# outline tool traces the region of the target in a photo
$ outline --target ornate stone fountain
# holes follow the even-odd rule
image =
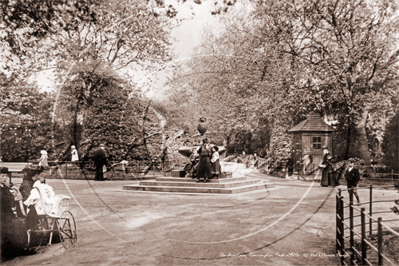
[[[185,177],[185,172],[181,170],[176,169],[171,171],[171,177],[156,177],[155,180],[145,181],[140,181],[139,185],[124,185],[122,189],[127,190],[149,191],[158,192],[183,193],[194,193],[217,194],[232,194],[246,192],[256,190],[264,191],[275,186],[271,183],[266,183],[259,179],[249,178],[243,175],[241,171],[236,171],[236,176],[233,177],[233,172],[223,172],[219,175],[219,179],[211,179],[209,183],[197,183],[196,180],[190,177]],[[198,148],[199,144],[191,146],[184,146],[179,148],[179,153],[186,157],[190,157],[193,148]],[[207,129],[207,123],[205,118],[201,118],[198,127],[199,134],[194,136],[205,136]],[[218,146],[220,155],[225,154],[226,150],[225,146]]]
[[[200,117],[199,123],[197,127],[199,134],[193,136],[193,137],[198,136],[203,136],[208,133],[206,132],[208,128],[208,123],[206,118],[202,117],[201,119]],[[193,148],[199,148],[200,144],[196,143],[195,143],[191,146],[183,146],[179,148],[178,152],[182,155],[189,158],[192,153]],[[219,150],[218,151],[221,158],[223,158],[226,151],[226,148],[223,146],[218,146]],[[210,139],[210,143],[212,144],[212,142]]]

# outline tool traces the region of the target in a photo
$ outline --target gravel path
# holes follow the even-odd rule
[[[335,265],[339,263],[335,253],[335,194],[338,188],[324,188],[318,183],[269,177],[251,169],[236,169],[234,175],[244,175],[250,178],[260,178],[275,184],[275,188],[233,195],[176,194],[128,191],[122,190],[123,185],[135,183],[135,181],[108,181],[102,182],[79,180],[47,180],[57,194],[69,195],[73,197],[69,208],[75,217],[78,231],[78,241],[74,248],[66,250],[59,244],[41,248],[37,254],[17,258],[4,262],[3,265]]]

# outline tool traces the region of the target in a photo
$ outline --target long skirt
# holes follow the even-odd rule
[[[211,168],[210,157],[206,156],[201,156],[200,159],[198,167],[197,176],[199,178],[209,179],[211,176]]]
[[[104,180],[103,169],[103,165],[98,164],[97,166],[96,164],[95,176],[95,180],[99,180],[100,181]]]
[[[219,160],[216,160],[215,163],[211,163],[211,171],[212,177],[218,177],[218,175],[219,175],[221,171],[220,169],[221,167],[220,168],[220,164]]]
[[[334,173],[328,173],[328,185],[331,186],[336,186],[336,182],[335,178]]]
[[[25,222],[26,230],[30,229],[32,230],[36,230],[39,222],[37,213],[34,205],[31,205],[28,207],[29,211],[27,214]]]
[[[322,173],[322,177],[320,182],[321,184],[321,186],[323,186],[327,187],[329,184],[329,179],[328,174],[329,176],[328,172],[324,171]]]

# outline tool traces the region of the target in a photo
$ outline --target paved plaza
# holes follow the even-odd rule
[[[71,249],[65,250],[60,243],[39,249],[37,254],[19,257],[5,262],[2,265],[338,265],[338,260],[335,254],[335,196],[338,188],[321,187],[319,182],[280,179],[261,174],[256,169],[242,169],[234,172],[234,176],[245,175],[251,178],[260,178],[267,182],[275,183],[275,187],[251,192],[229,195],[156,193],[123,190],[123,185],[137,183],[139,181],[109,181],[101,182],[82,180],[71,180],[49,179],[48,184],[52,186],[56,194],[71,195],[70,209],[77,222],[78,243]],[[388,196],[397,197],[397,191],[376,191],[375,196]],[[360,190],[360,198],[368,193]],[[21,179],[13,179],[17,184]]]

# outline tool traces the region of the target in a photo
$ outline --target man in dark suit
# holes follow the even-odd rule
[[[94,153],[93,159],[96,166],[95,179],[95,180],[99,181],[103,181],[107,179],[104,178],[104,174],[103,169],[104,165],[107,165],[107,157],[105,152],[105,148],[104,144],[100,144],[100,148]]]
[[[348,168],[345,173],[345,177],[347,182],[347,187],[348,189],[352,189],[353,193],[357,200],[357,203],[359,206],[360,202],[359,197],[357,193],[357,186],[360,179],[360,175],[359,170],[354,167],[354,161],[351,157],[351,159],[349,159]],[[350,190],[347,191],[350,192]]]

